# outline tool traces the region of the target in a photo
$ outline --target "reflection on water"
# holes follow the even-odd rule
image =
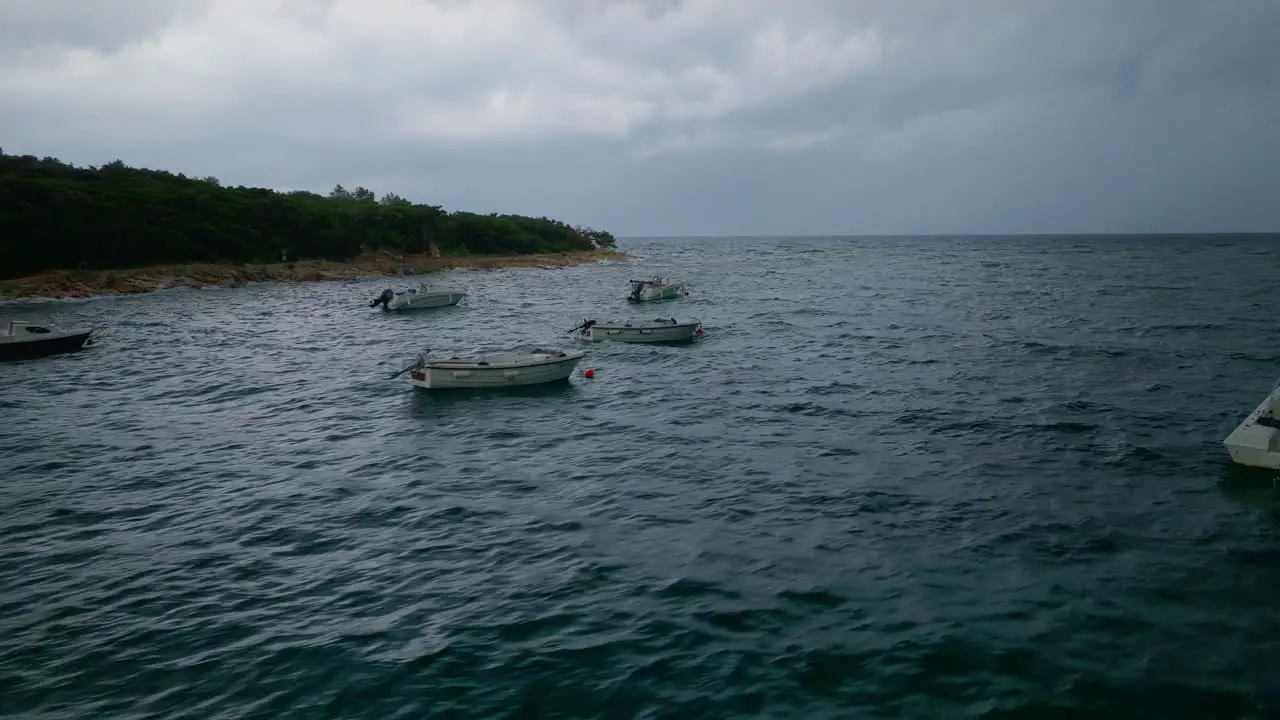
[[[1223,495],[1243,505],[1265,511],[1275,519],[1280,522],[1280,471],[1242,466],[1232,463],[1223,471],[1223,477],[1219,485]]]

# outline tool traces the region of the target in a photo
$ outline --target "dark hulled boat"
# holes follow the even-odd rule
[[[84,348],[90,339],[93,330],[80,330],[66,331],[37,323],[19,320],[10,321],[0,334],[0,361],[22,360],[78,351]]]

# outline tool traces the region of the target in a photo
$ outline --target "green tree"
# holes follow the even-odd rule
[[[132,168],[119,159],[98,167],[76,167],[48,157],[6,155],[0,150],[0,278],[15,277],[73,265],[104,269],[154,264],[194,262],[274,262],[284,248],[291,259],[349,259],[364,250],[388,249],[401,252],[423,252],[433,245],[446,255],[499,253],[524,254],[614,248],[615,240],[612,234],[543,217],[444,211],[439,205],[415,204],[391,192],[377,200],[373,191],[360,186],[350,192],[338,183],[326,197],[309,191],[279,192],[263,188],[225,187],[214,177],[192,178],[164,171]]]

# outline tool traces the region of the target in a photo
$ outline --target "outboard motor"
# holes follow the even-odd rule
[[[631,281],[632,289],[632,293],[628,296],[628,300],[633,301],[639,301],[641,292],[644,286],[644,283],[640,281]]]
[[[370,303],[369,307],[375,307],[380,304],[386,309],[388,309],[388,303],[394,296],[394,292],[389,288],[384,290],[381,294]]]
[[[588,329],[596,323],[596,320],[585,319],[580,325],[576,326],[567,332],[572,333],[577,332],[584,335]]]

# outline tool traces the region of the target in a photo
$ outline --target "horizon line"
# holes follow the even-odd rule
[[[879,239],[970,238],[1057,238],[1072,237],[1076,238],[1095,237],[1199,237],[1280,236],[1280,230],[1267,231],[1115,232],[1034,232],[1012,233],[864,233],[800,233],[738,234],[730,233],[641,235],[637,234],[615,235],[617,240],[638,239],[780,239],[823,238]]]

